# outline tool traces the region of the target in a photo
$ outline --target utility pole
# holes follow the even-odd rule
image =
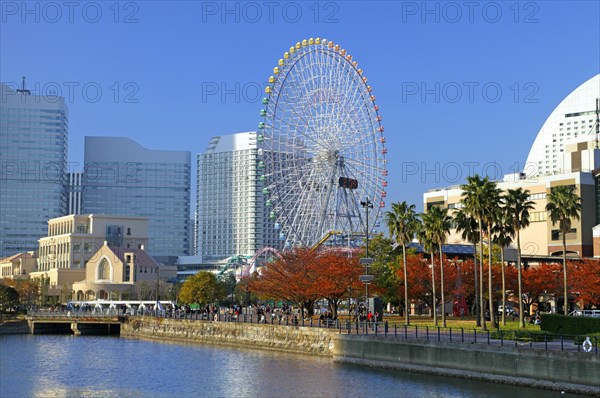
[[[369,249],[369,209],[373,209],[373,204],[367,196],[366,201],[361,201],[360,203],[363,208],[365,208],[366,214],[366,250],[365,257],[360,259],[360,263],[365,266],[365,274],[360,276],[359,280],[365,284],[365,302],[367,313],[369,309],[368,294],[368,286],[372,281],[374,277],[368,273],[368,267],[373,263],[373,259],[369,257],[368,251]]]

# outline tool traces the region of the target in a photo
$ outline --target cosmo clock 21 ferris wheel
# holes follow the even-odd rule
[[[297,43],[288,50],[278,62],[266,88],[257,138],[262,158],[258,165],[267,210],[286,245],[312,247],[331,233],[351,235],[365,233],[367,225],[371,233],[385,204],[387,181],[385,140],[379,112],[372,89],[357,62],[339,45],[325,39],[313,38]],[[367,212],[360,206],[367,198],[374,207]]]

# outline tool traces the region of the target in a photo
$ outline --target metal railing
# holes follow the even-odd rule
[[[278,325],[282,326],[319,328],[335,330],[340,334],[346,334],[370,336],[380,338],[391,338],[404,340],[446,342],[461,344],[481,344],[502,347],[515,347],[519,348],[588,353],[598,355],[600,339],[596,336],[557,334],[536,331],[495,329],[485,331],[473,329],[411,325],[390,325],[387,321],[383,322],[356,321],[306,318],[287,314],[269,314],[259,315],[255,313],[231,314],[220,311],[213,313],[199,313],[167,312],[163,311],[158,317],[195,321],[214,322],[225,322]]]
[[[401,340],[430,341],[464,344],[482,344],[491,346],[508,347],[587,353],[598,355],[600,339],[596,336],[556,334],[535,331],[494,329],[485,331],[473,329],[411,325],[391,325],[387,322],[357,321],[308,318],[304,319],[297,315],[281,313],[258,314],[254,312],[237,314],[221,311],[207,313],[164,310],[155,311],[148,310],[134,314],[115,309],[99,311],[90,310],[70,311],[28,310],[27,317],[61,320],[77,318],[105,318],[147,316],[178,320],[209,322],[227,322],[253,324],[265,324],[292,327],[305,327],[335,330],[339,334],[363,335],[378,338],[392,338]]]
[[[53,320],[79,318],[115,318],[124,315],[122,311],[114,309],[109,310],[99,311],[88,310],[75,311],[58,310],[60,311],[41,310],[27,310],[27,317],[34,318],[55,319]]]

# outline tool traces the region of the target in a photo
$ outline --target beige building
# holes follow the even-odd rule
[[[547,196],[555,186],[572,185],[576,187],[576,193],[582,198],[582,209],[580,220],[572,220],[572,232],[566,235],[567,255],[580,257],[593,255],[593,245],[592,232],[598,212],[596,193],[596,182],[591,172],[572,172],[563,174],[542,176],[527,179],[521,174],[505,176],[504,180],[498,183],[499,188],[503,190],[521,188],[529,190],[529,199],[534,202],[534,208],[530,213],[530,226],[521,231],[521,249],[523,255],[538,256],[562,256],[562,238],[558,230],[558,225],[553,225],[545,208],[547,201]],[[461,200],[462,191],[459,185],[448,188],[432,190],[424,193],[424,204],[425,210],[435,205],[443,206],[449,209],[457,209],[462,207]],[[452,230],[447,243],[466,243],[461,238],[460,234]]]
[[[120,300],[138,298],[149,291],[155,292],[158,283],[162,296],[166,295],[164,290],[172,286],[166,282],[177,278],[177,270],[175,266],[160,266],[143,249],[109,246],[106,241],[85,264],[85,279],[72,284],[73,300],[94,300],[98,299],[113,300]]]
[[[39,246],[38,271],[47,271],[57,268],[61,269],[78,268],[83,269],[86,261],[107,241],[111,246],[129,248],[139,248],[148,244],[148,219],[143,217],[101,215],[93,214],[82,214],[80,215],[71,215],[55,218],[48,221],[48,236],[39,239]]]
[[[42,282],[40,285],[42,290],[41,293],[44,296],[52,296],[56,297],[57,302],[64,302],[68,300],[71,295],[72,286],[74,282],[82,280],[85,276],[85,269],[67,268],[54,268],[46,271],[39,271],[31,272],[29,276],[32,279],[38,279]]]
[[[29,274],[34,271],[37,265],[37,259],[36,252],[23,252],[1,259],[0,260],[0,279],[6,278],[7,279],[25,279],[29,278]]]

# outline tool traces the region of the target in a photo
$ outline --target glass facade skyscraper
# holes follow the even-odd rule
[[[281,248],[282,244],[265,208],[258,166],[259,160],[259,150],[257,144],[257,134],[252,132],[220,136],[213,138],[205,152],[197,156],[197,197],[196,220],[196,254],[202,255],[203,260],[221,260],[237,255],[252,256],[263,247]]]
[[[186,151],[150,150],[127,138],[115,137],[85,137],[84,172],[82,207],[82,213],[139,216],[148,217],[148,252],[159,261],[169,256],[190,255],[190,245],[189,238],[191,153]]]
[[[38,250],[38,239],[47,234],[47,223],[49,219],[63,215],[66,210],[66,181],[68,138],[68,110],[63,97],[34,95],[0,83],[0,259],[18,252]]]

